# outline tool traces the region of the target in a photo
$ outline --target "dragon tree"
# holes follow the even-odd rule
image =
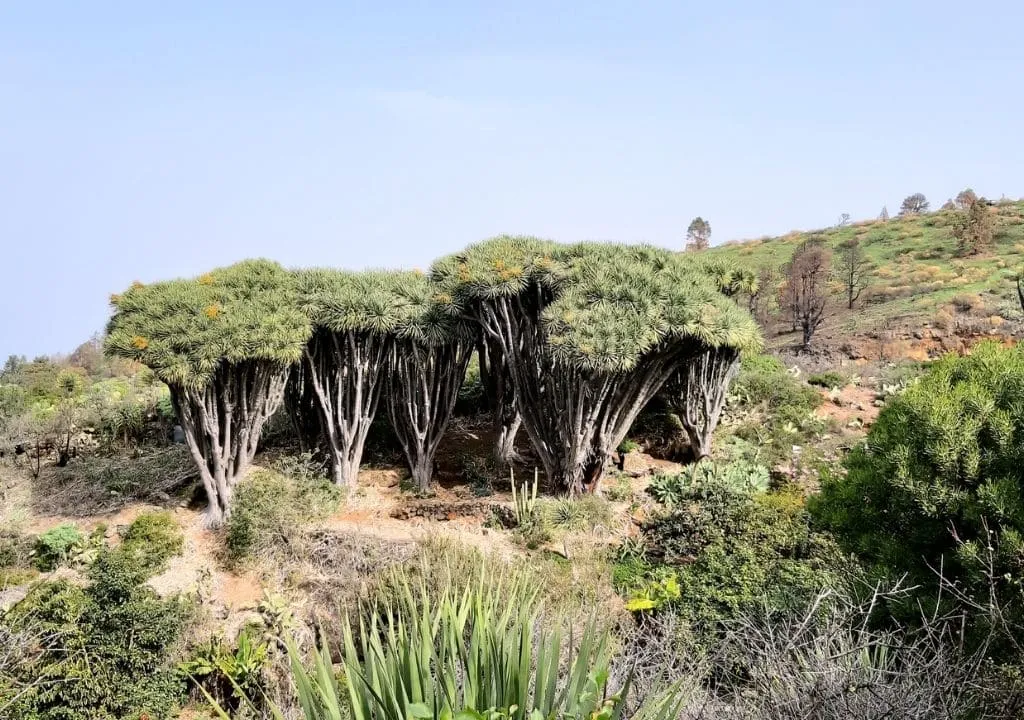
[[[719,422],[728,389],[740,366],[740,348],[727,344],[708,347],[687,362],[679,366],[666,383],[661,394],[666,403],[678,417],[695,460],[710,456],[712,435]],[[686,259],[693,270],[702,272],[710,278],[724,296],[737,300],[743,293],[753,299],[760,290],[760,279],[751,271],[720,258],[702,257],[696,260]]]
[[[609,455],[619,446],[638,414],[672,374],[711,348],[741,349],[759,343],[759,334],[752,318],[721,293],[713,279],[703,270],[665,250],[648,247],[593,243],[564,246],[532,238],[504,236],[480,243],[435,263],[432,272],[452,313],[472,320],[499,346],[508,367],[523,425],[550,481],[571,495],[596,491]]]
[[[409,314],[397,332],[388,357],[386,401],[393,430],[403,449],[413,480],[422,491],[430,488],[434,457],[451,417],[478,334],[476,328],[451,316],[443,305],[438,303],[436,286],[420,273],[405,273],[401,284],[403,296],[416,311]]]
[[[695,459],[700,460],[710,455],[712,435],[719,422],[728,389],[739,368],[740,362],[740,351],[734,346],[709,347],[676,370],[670,377],[663,390],[663,398],[679,419]]]
[[[365,441],[376,413],[387,376],[389,356],[398,331],[423,310],[406,292],[410,273],[380,271],[352,272],[315,268],[297,273],[300,305],[314,326],[311,338],[302,353],[302,381],[308,384],[319,415],[319,432],[335,484],[352,487],[356,483]]]
[[[290,366],[300,358],[310,332],[309,320],[297,308],[292,275],[274,262],[251,259],[189,280],[175,280],[145,285],[137,283],[124,293],[111,298],[113,313],[107,328],[106,352],[137,361],[149,367],[170,389],[172,402],[209,501],[208,521],[219,525],[230,512],[233,489],[253,459],[264,424],[281,405]]]

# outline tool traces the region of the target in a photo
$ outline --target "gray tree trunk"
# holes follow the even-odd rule
[[[171,398],[185,437],[185,441],[200,473],[201,481],[208,497],[207,522],[213,526],[219,525],[229,516],[235,484],[245,473],[254,457],[265,424],[281,405],[288,374],[288,368],[253,361],[234,364],[221,363],[209,384],[201,388],[170,384]]]
[[[519,459],[516,449],[516,440],[522,421],[516,401],[513,381],[507,364],[504,360],[501,345],[483,333],[477,344],[478,357],[481,373],[481,381],[484,386],[488,407],[492,414],[496,439],[494,451],[495,458],[499,465],[507,466]]]
[[[413,480],[421,491],[429,490],[431,484],[435,454],[450,420],[473,348],[469,340],[458,339],[446,344],[426,345],[413,341],[399,341],[394,344],[389,355],[387,403],[389,414],[395,434],[403,448]]]
[[[679,351],[665,347],[652,350],[631,369],[615,373],[599,373],[580,369],[551,356],[540,320],[541,312],[550,299],[540,287],[534,287],[531,292],[512,298],[497,298],[478,306],[476,318],[489,338],[500,347],[510,373],[522,423],[550,481],[558,488],[572,495],[597,491],[606,462],[624,438],[636,417],[675,369],[682,356]]]
[[[355,487],[364,446],[375,415],[384,381],[384,367],[392,341],[385,336],[364,332],[336,332],[318,329],[307,346],[303,361],[319,413],[320,429],[333,481],[340,486]]]
[[[520,415],[516,409],[509,417],[503,417],[496,420],[497,436],[495,448],[495,458],[501,466],[509,466],[520,458],[516,448],[516,438],[522,422]]]
[[[732,348],[707,349],[679,368],[666,385],[665,394],[670,405],[679,418],[696,459],[701,459],[710,455],[713,432],[718,425],[728,389],[739,368],[740,353]]]

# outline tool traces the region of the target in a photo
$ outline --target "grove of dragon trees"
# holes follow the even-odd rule
[[[416,485],[429,488],[436,451],[447,427],[471,356],[476,351],[496,438],[495,457],[506,463],[517,457],[514,440],[521,425],[552,489],[572,495],[597,491],[607,463],[646,404],[660,392],[679,415],[696,457],[707,455],[728,385],[741,353],[758,346],[761,338],[750,314],[730,298],[733,282],[720,267],[701,266],[699,260],[653,247],[597,243],[565,245],[534,238],[502,236],[436,261],[428,273],[393,271],[287,270],[268,260],[249,260],[190,279],[136,285],[113,297],[106,352],[143,363],[169,386],[174,407],[209,499],[209,520],[216,525],[230,512],[233,489],[252,461],[265,423],[283,405],[305,450],[316,450],[338,485],[356,484],[363,448],[377,411],[385,409]]]

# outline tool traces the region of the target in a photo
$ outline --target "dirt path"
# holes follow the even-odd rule
[[[821,390],[824,401],[816,412],[822,418],[834,420],[841,429],[857,431],[868,428],[876,420],[881,408],[874,406],[876,395],[874,390],[868,387],[857,385],[846,385],[834,400],[828,391]]]

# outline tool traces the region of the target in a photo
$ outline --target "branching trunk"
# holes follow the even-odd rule
[[[318,328],[306,348],[303,361],[319,413],[319,422],[333,480],[336,484],[352,487],[356,484],[365,441],[375,415],[384,381],[383,372],[391,342],[386,336],[365,332],[333,332]]]
[[[389,413],[395,434],[403,448],[413,480],[422,491],[430,488],[435,454],[450,420],[472,350],[471,342],[461,340],[450,344],[429,347],[407,341],[397,343],[390,355],[387,396]]]
[[[251,361],[235,364],[221,363],[211,382],[202,388],[170,384],[172,402],[184,432],[186,443],[200,472],[200,476],[209,501],[208,518],[211,525],[218,525],[229,515],[234,486],[247,470],[255,454],[264,425],[281,404],[288,373],[287,368]]]
[[[712,435],[719,421],[728,388],[739,367],[740,354],[733,348],[708,349],[678,369],[666,385],[665,396],[680,420],[696,459],[710,456]]]
[[[411,341],[399,341],[393,347],[389,356],[387,402],[393,429],[404,451],[413,480],[420,490],[427,491],[431,484],[434,456],[450,420],[473,348],[469,340],[457,340],[448,344],[428,346]]]
[[[510,412],[497,414],[495,418],[496,440],[494,451],[496,461],[503,466],[508,466],[521,459],[516,447],[516,439],[522,423],[522,419],[515,404],[503,406]]]
[[[302,362],[292,368],[284,393],[284,408],[298,439],[301,452],[314,454],[320,452],[323,439],[319,410],[313,385],[310,379],[307,363]]]
[[[492,338],[482,334],[477,348],[481,374],[481,381],[484,387],[488,408],[492,414],[496,439],[495,450],[495,459],[502,465],[509,465],[518,459],[516,448],[516,440],[522,421],[517,405],[513,381],[507,364],[504,360],[500,344]]]
[[[681,356],[677,350],[657,349],[649,353],[631,370],[617,373],[600,373],[584,370],[556,360],[549,351],[539,319],[543,308],[550,300],[541,288],[535,287],[530,291],[514,298],[499,298],[479,304],[477,318],[490,340],[498,344],[506,358],[523,424],[551,482],[571,495],[597,491],[607,459],[622,441],[639,412],[658,391],[673,371]]]

